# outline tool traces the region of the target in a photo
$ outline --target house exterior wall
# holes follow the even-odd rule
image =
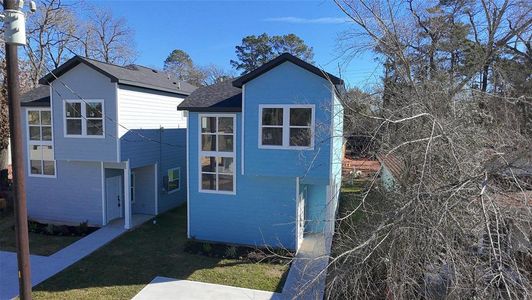
[[[332,95],[331,84],[322,78],[289,62],[285,62],[260,76],[246,83],[244,87],[244,125],[245,129],[244,150],[244,174],[252,176],[273,176],[304,177],[305,183],[328,183],[330,171],[330,152],[331,99]],[[259,149],[259,128],[260,112],[259,105],[266,104],[315,104],[315,144],[313,150],[299,150]]]
[[[334,219],[337,212],[340,193],[342,182],[342,166],[344,155],[343,147],[344,143],[344,136],[343,132],[344,122],[344,108],[338,96],[334,93],[332,108],[333,115],[332,118],[333,121],[331,138],[332,142],[331,159],[331,183],[329,187],[329,194],[327,206],[328,208],[326,217],[328,230],[334,231]]]
[[[127,133],[128,129],[159,129],[160,127],[169,128],[186,128],[186,118],[183,111],[177,111],[177,106],[183,101],[184,97],[177,95],[138,88],[120,85],[118,89],[118,117],[121,125],[118,129],[118,136],[121,137]]]
[[[181,129],[138,129],[130,130],[121,137],[120,142],[120,155],[122,161],[130,160],[130,168],[133,169],[157,164],[158,196],[158,214],[186,202],[186,170],[187,166],[186,153],[186,128]],[[173,192],[167,192],[164,188],[164,180],[167,175],[169,169],[180,167],[181,172],[180,189]],[[145,184],[140,182],[138,186],[140,190]]]
[[[131,171],[135,173],[135,193],[134,197],[135,201],[132,205],[132,212],[135,214],[143,214],[154,215],[156,210],[155,203],[155,197],[156,189],[154,173],[156,169],[155,165],[138,168]]]
[[[306,195],[305,216],[305,233],[311,233],[322,232],[324,228],[325,222],[327,219],[327,186],[323,185],[305,185],[307,193]]]
[[[117,117],[116,104],[117,88],[116,83],[112,83],[109,78],[105,76],[84,64],[79,64],[51,83],[51,100],[52,116],[53,116],[55,156],[57,160],[102,161],[116,162],[119,159],[117,149]],[[105,134],[104,138],[72,137],[65,137],[64,106],[63,100],[80,100],[80,97],[85,100],[98,99],[104,99],[104,128]]]
[[[387,191],[391,191],[396,188],[397,184],[397,182],[395,178],[392,174],[388,167],[384,164],[381,164],[381,181],[384,187]]]
[[[245,175],[241,174],[241,113],[236,113],[236,128],[235,132],[236,160],[235,168],[236,184],[236,191],[235,195],[199,192],[199,169],[198,165],[199,155],[199,126],[198,113],[189,112],[189,161],[191,165],[189,171],[189,196],[188,200],[189,224],[189,237],[193,239],[259,246],[285,247],[289,249],[296,249],[296,177],[259,176]]]
[[[101,164],[98,162],[81,162],[60,160],[56,160],[56,177],[40,177],[30,176],[27,165],[28,149],[26,125],[27,119],[27,109],[23,107],[21,116],[23,129],[22,132],[24,145],[23,152],[26,164],[25,172],[27,205],[29,218],[33,220],[48,222],[69,223],[77,225],[82,222],[86,221],[90,224],[99,226],[102,225],[102,207]]]

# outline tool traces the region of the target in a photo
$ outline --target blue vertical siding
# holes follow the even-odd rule
[[[236,195],[205,193],[199,192],[198,148],[199,143],[198,130],[198,113],[190,112],[189,117],[189,159],[190,163],[189,210],[189,234],[191,239],[206,240],[260,246],[285,247],[289,249],[296,249],[296,179],[287,177],[255,176],[242,176],[240,171],[241,165],[240,153],[241,149],[241,114],[237,113],[236,148]]]
[[[87,222],[92,225],[102,226],[102,208],[101,165],[99,162],[77,162],[60,160],[56,161],[56,178],[49,178],[29,176],[28,163],[28,152],[26,124],[26,120],[27,116],[26,109],[22,109],[23,143],[24,143],[23,154],[25,158],[25,172],[27,205],[29,218],[34,220],[47,221],[62,223],[78,224],[82,222]]]
[[[332,109],[333,113],[332,142],[332,157],[331,176],[333,185],[332,188],[334,189],[333,193],[338,194],[341,186],[342,167],[343,157],[343,148],[344,140],[343,131],[344,111],[343,106],[339,98],[335,95]]]
[[[187,195],[186,188],[186,129],[140,129],[128,131],[121,139],[120,144],[121,160],[125,161],[129,160],[131,169],[158,164],[158,212],[160,213],[184,203]],[[164,188],[164,184],[163,180],[167,173],[168,169],[181,167],[181,186],[179,190],[174,192],[168,193]],[[137,185],[139,189],[143,186],[150,183],[138,181]]]
[[[117,142],[116,84],[111,82],[109,78],[82,63],[64,74],[58,79],[52,83],[53,87],[53,91],[51,97],[51,103],[53,119],[53,127],[55,150],[54,148],[56,160],[108,161],[113,162],[118,161]],[[80,100],[80,96],[86,101],[92,99],[103,99],[105,117],[104,122],[105,134],[105,138],[67,137],[64,136],[64,107],[63,100]]]
[[[283,176],[312,178],[320,180],[324,183],[328,181],[330,170],[330,142],[331,102],[332,96],[331,85],[328,81],[289,62],[285,62],[268,72],[245,84],[244,114],[245,136],[244,146],[245,164],[245,175],[264,176]],[[285,150],[259,149],[259,107],[262,104],[315,104],[316,132],[314,150]]]
[[[307,190],[305,206],[305,232],[314,233],[323,231],[325,222],[327,221],[327,189],[325,185],[305,185]]]
[[[135,201],[132,205],[132,214],[146,214],[151,215],[155,214],[155,179],[154,175],[155,169],[155,165],[150,166],[142,167],[134,169],[135,175],[135,184],[136,184],[134,197]]]

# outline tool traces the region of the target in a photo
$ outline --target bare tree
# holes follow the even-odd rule
[[[26,52],[26,57],[31,66],[30,72],[31,72],[30,78],[33,85],[37,85],[39,80],[50,68],[54,69],[62,63],[70,56],[75,40],[74,36],[76,29],[76,18],[70,6],[63,4],[61,0],[42,0],[39,3],[37,12],[29,16],[27,34],[28,40],[25,48]]]
[[[78,39],[81,53],[88,57],[114,64],[123,65],[134,62],[137,55],[134,46],[133,30],[128,26],[125,18],[115,18],[110,10],[94,7],[89,8],[90,13],[88,19],[83,22],[78,33]]]
[[[409,299],[414,298],[439,299],[526,299],[531,297],[532,279],[530,238],[532,234],[532,187],[530,166],[532,147],[530,132],[521,129],[523,117],[519,107],[532,108],[531,91],[509,84],[501,88],[496,74],[503,71],[507,74],[518,74],[500,63],[509,59],[529,74],[531,70],[525,59],[517,61],[507,53],[509,46],[524,51],[531,30],[530,3],[519,1],[393,1],[337,0],[338,7],[353,21],[354,30],[344,38],[353,52],[372,50],[382,58],[386,72],[380,87],[374,92],[384,99],[373,110],[362,109],[374,96],[359,94],[344,103],[347,124],[362,124],[380,147],[376,153],[384,160],[393,157],[400,169],[395,186],[382,185],[375,176],[368,182],[364,193],[343,199],[353,204],[339,219],[329,271],[327,296],[336,299],[365,298]]]

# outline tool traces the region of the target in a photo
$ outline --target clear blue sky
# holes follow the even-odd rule
[[[271,35],[294,33],[302,38],[306,43],[314,48],[316,64],[334,74],[338,74],[338,64],[342,66],[342,76],[350,86],[364,87],[368,83],[374,82],[381,74],[381,69],[370,53],[353,59],[348,64],[338,46],[338,36],[353,27],[332,1],[183,1],[93,0],[93,4],[110,8],[115,16],[125,17],[135,32],[135,43],[139,53],[136,63],[154,67],[161,68],[164,60],[173,49],[181,49],[187,52],[196,64],[205,65],[212,63],[231,70],[229,61],[235,58],[234,50],[244,36],[266,32]]]

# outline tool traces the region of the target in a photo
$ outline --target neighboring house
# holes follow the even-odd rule
[[[25,149],[24,154],[27,159],[26,182],[27,205],[30,219],[45,222],[75,224],[86,222],[91,225],[102,226],[113,220],[123,218],[125,228],[131,228],[133,217],[138,214],[152,216],[183,203],[186,198],[186,118],[182,112],[176,112],[176,107],[196,88],[186,83],[171,80],[167,75],[152,69],[136,65],[122,67],[76,56],[41,79],[41,86],[23,95],[22,102]]]
[[[398,157],[393,154],[378,154],[377,158],[381,165],[380,175],[381,181],[385,189],[389,191],[400,187],[403,183],[404,173],[406,169],[405,165]]]
[[[305,234],[327,232],[332,234],[341,180],[343,133],[343,108],[336,92],[343,89],[343,81],[289,54],[283,54],[255,70],[233,81],[228,81],[195,90],[178,108],[188,111],[188,128],[187,147],[189,167],[188,172],[188,236],[192,239],[258,246],[282,247],[297,251]]]

